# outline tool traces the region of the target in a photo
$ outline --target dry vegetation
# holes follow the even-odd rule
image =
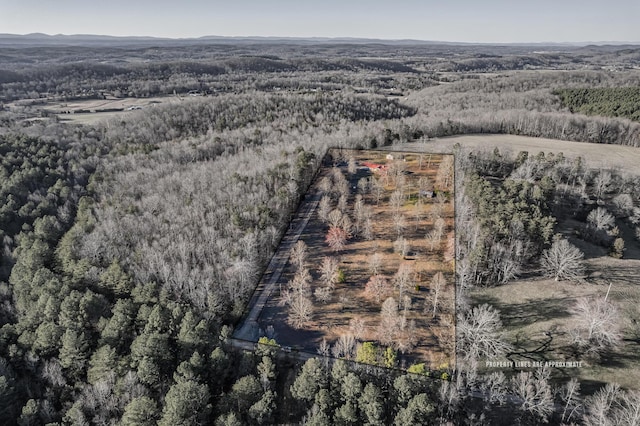
[[[101,46],[0,47],[0,329],[0,424],[487,424],[603,424],[602,418],[637,425],[640,392],[623,389],[638,383],[638,276],[640,253],[640,178],[628,172],[637,172],[640,123],[619,117],[588,116],[572,112],[557,95],[559,89],[639,87],[638,47],[608,46],[578,48],[497,46],[223,43],[187,42],[158,47]],[[317,171],[331,175],[325,199],[305,231],[306,256],[297,256],[282,279],[282,297],[273,298],[262,314],[264,332],[273,324],[281,341],[335,356],[386,365],[418,362],[421,355],[431,368],[454,342],[450,332],[453,265],[441,262],[453,247],[442,242],[452,229],[450,204],[445,207],[440,226],[431,214],[438,200],[423,201],[423,215],[415,229],[413,174],[404,175],[409,189],[395,196],[397,182],[360,186],[356,158],[339,154],[337,172],[319,168],[328,147],[459,153],[458,184],[475,165],[479,174],[471,180],[476,206],[456,187],[456,238],[468,244],[456,244],[458,330],[473,338],[458,347],[457,359],[514,351],[588,358],[592,367],[572,370],[479,374],[467,359],[441,381],[371,366],[311,359],[300,369],[288,352],[262,346],[254,352],[240,351],[229,336],[283,234]],[[556,233],[585,254],[583,282],[548,280],[540,269],[539,257],[553,246]],[[139,111],[67,114],[61,119],[51,107],[115,109],[146,105],[156,99],[168,101]],[[588,334],[585,312],[615,318],[615,327],[598,327]],[[419,290],[406,282],[413,276],[404,264],[419,270]],[[414,335],[423,339],[411,350],[411,320],[415,320]],[[438,239],[424,240],[437,228],[449,228]],[[607,303],[577,300],[586,295],[603,301],[611,282]],[[477,205],[488,215],[475,227]],[[606,350],[592,352],[589,343],[603,343]],[[583,383],[558,376],[579,373]],[[356,167],[355,191],[347,176]],[[440,291],[434,315],[433,298],[439,281]],[[424,374],[424,363],[407,370]],[[477,284],[470,300],[462,293]],[[105,105],[104,97],[123,99]]]
[[[576,181],[580,181],[580,200],[573,203],[568,200],[576,194],[570,190],[571,184],[562,184],[568,177],[555,174],[556,190],[552,209],[557,222],[554,228],[556,242],[550,243],[539,258],[521,271],[520,276],[503,285],[488,285],[472,288],[469,293],[472,306],[487,304],[498,310],[505,332],[503,339],[511,347],[502,353],[501,359],[516,361],[583,361],[582,368],[555,370],[552,376],[562,381],[569,377],[577,377],[583,384],[583,392],[591,392],[603,383],[614,382],[627,389],[637,389],[640,378],[637,367],[640,363],[638,329],[640,290],[637,285],[640,271],[640,246],[632,231],[637,220],[638,209],[634,207],[636,175],[611,169],[599,169],[584,167]],[[573,248],[558,256],[563,260],[575,262],[576,272],[557,275],[547,257],[560,241]],[[607,147],[595,146],[602,157],[607,155]],[[620,241],[622,249],[618,254],[614,242]],[[570,149],[570,142],[557,142]]]
[[[310,192],[320,191],[331,199],[331,212],[325,223],[321,205],[316,211],[301,236],[308,252],[305,264],[313,279],[307,292],[313,302],[312,313],[307,321],[293,322],[284,320],[295,309],[290,303],[284,311],[270,310],[273,316],[263,319],[263,329],[273,325],[278,343],[316,352],[323,339],[334,347],[334,355],[357,358],[357,346],[336,348],[345,345],[345,336],[353,336],[352,344],[369,341],[398,350],[412,363],[419,360],[434,368],[447,368],[453,361],[454,321],[452,156],[372,151],[333,150],[325,162]],[[333,250],[325,239],[336,210],[350,218],[349,237],[343,250]],[[322,275],[323,265],[333,258],[341,276],[332,282],[329,291],[322,295],[322,289],[326,285]],[[281,280],[283,288],[294,286],[297,267],[295,249]],[[341,202],[335,182],[337,173],[346,178],[348,196]],[[370,233],[366,232],[367,224],[360,225],[358,217],[364,214],[370,221]],[[373,172],[368,166],[383,165],[385,169]],[[335,180],[322,190],[327,178]],[[364,209],[369,213],[358,213],[357,209]]]

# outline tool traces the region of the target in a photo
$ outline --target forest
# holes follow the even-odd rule
[[[615,88],[577,89],[565,89],[556,91],[556,94],[562,99],[563,105],[567,107],[573,112],[578,112],[589,115],[599,115],[615,117],[624,117],[636,121],[640,121],[640,114],[638,111],[637,106],[640,101],[640,88],[636,87],[619,87]]]
[[[212,42],[186,46],[0,47],[0,237],[0,424],[49,425],[440,424],[638,424],[639,391],[602,375],[570,378],[549,369],[486,371],[481,360],[523,351],[514,344],[514,322],[507,302],[492,293],[547,270],[557,282],[591,280],[598,292],[607,287],[596,276],[599,256],[632,263],[640,234],[638,170],[592,170],[580,159],[534,152],[511,156],[505,147],[469,151],[456,145],[456,206],[457,364],[451,375],[433,377],[428,366],[407,373],[321,356],[302,361],[268,338],[252,352],[238,348],[231,337],[262,274],[329,148],[385,148],[462,134],[509,134],[639,148],[640,126],[637,117],[611,113],[605,104],[613,97],[632,106],[640,79],[637,69],[640,49],[627,46],[553,49],[537,54],[538,47],[345,45],[219,44]],[[106,96],[125,98],[152,96],[182,97],[178,102],[118,114],[95,122],[76,124],[44,109],[48,102]],[[624,338],[632,354],[638,331],[627,328],[617,333],[563,335],[563,347],[596,364],[614,352]],[[619,300],[637,297],[630,286],[620,291],[615,287],[608,305],[576,305],[572,314],[630,309]],[[567,268],[556,260],[562,251],[578,259]],[[576,103],[605,105],[582,110]],[[194,89],[205,96],[185,96]],[[595,354],[586,349],[597,342]]]

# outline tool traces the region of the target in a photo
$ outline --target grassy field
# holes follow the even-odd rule
[[[296,329],[287,323],[288,307],[281,304],[279,294],[269,300],[261,316],[261,328],[273,327],[278,343],[314,353],[323,340],[333,345],[342,336],[354,334],[359,342],[380,342],[379,328],[381,307],[384,297],[378,300],[365,292],[365,286],[372,274],[369,268],[369,260],[375,252],[381,256],[380,274],[391,282],[401,264],[409,265],[412,271],[412,284],[403,292],[410,297],[410,306],[403,305],[397,314],[416,326],[410,331],[408,326],[401,338],[406,338],[409,332],[414,333],[415,343],[400,353],[400,366],[423,361],[433,368],[452,366],[454,358],[454,265],[452,256],[446,257],[447,240],[453,240],[453,194],[448,192],[437,198],[420,197],[418,184],[423,177],[437,187],[437,173],[444,156],[428,154],[424,155],[406,153],[400,161],[396,152],[393,160],[387,159],[388,152],[374,151],[334,151],[340,172],[347,176],[350,190],[346,211],[352,212],[356,195],[361,194],[366,205],[372,209],[372,239],[368,240],[360,236],[349,239],[345,249],[337,253],[331,250],[325,241],[328,225],[321,220],[317,208],[300,237],[305,243],[309,251],[308,267],[313,277],[312,292],[321,285],[318,280],[321,261],[326,257],[336,257],[339,261],[339,268],[344,274],[344,282],[336,284],[329,301],[325,303],[314,301],[312,318],[301,328]],[[404,169],[403,177],[406,181],[403,201],[400,210],[407,222],[402,234],[409,243],[410,249],[404,256],[394,251],[394,242],[399,235],[392,218],[392,209],[389,200],[397,185],[382,172],[374,172],[364,166],[364,162],[390,166],[393,161],[401,162]],[[425,237],[426,233],[433,228],[436,210],[446,223],[446,231],[432,250]],[[436,272],[443,272],[446,282],[439,295],[439,306],[435,317],[431,311],[433,295],[429,285]],[[374,179],[382,184],[381,198],[371,192],[362,194],[357,184],[362,179]],[[331,163],[326,163],[309,192],[316,193],[321,180],[335,172]],[[294,273],[290,263],[282,275],[280,285],[283,290]],[[353,158],[358,166],[356,173],[348,175],[346,162],[337,158]],[[398,289],[392,289],[385,296],[399,298]],[[353,329],[354,318],[361,324],[358,330]]]
[[[619,168],[637,172],[640,161],[640,148],[618,145],[611,145],[568,141],[513,135],[476,134],[478,135],[470,135],[454,136],[434,139],[424,142],[415,142],[389,148],[399,150],[452,153],[455,144],[459,144],[463,147],[472,150],[484,149],[491,150],[495,147],[499,148],[502,154],[506,155],[510,153],[515,158],[519,151],[526,151],[534,155],[541,151],[558,153],[562,151],[565,157],[572,158],[580,156],[584,158],[586,164],[594,168]]]
[[[136,113],[138,109],[150,108],[156,105],[180,102],[182,98],[175,96],[166,96],[164,97],[136,98],[122,98],[108,97],[105,99],[93,99],[66,101],[46,101],[38,106],[43,110],[51,114],[55,114],[61,121],[79,124],[93,124],[120,116]],[[29,103],[31,100],[25,100],[18,102],[21,104]],[[8,104],[9,108],[15,108],[15,104]]]
[[[509,358],[514,361],[534,360],[539,361],[584,361],[584,366],[577,369],[554,370],[560,376],[580,377],[584,387],[591,383],[595,386],[610,382],[615,382],[626,388],[636,389],[640,387],[640,334],[635,322],[640,320],[640,288],[637,284],[640,280],[640,260],[620,260],[609,258],[595,258],[587,261],[587,266],[592,272],[589,282],[579,284],[542,279],[518,280],[502,286],[475,290],[470,294],[474,304],[489,303],[500,310],[508,342],[513,345],[515,354]],[[623,343],[620,348],[604,355],[598,360],[576,357],[569,345],[569,331],[575,327],[576,317],[569,311],[580,297],[605,298],[610,282],[613,285],[608,299],[617,305],[620,312],[623,331]]]

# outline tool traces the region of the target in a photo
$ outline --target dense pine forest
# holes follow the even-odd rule
[[[617,424],[637,424],[638,392],[603,383],[580,396],[575,383],[557,380],[546,370],[509,375],[477,372],[477,358],[510,352],[500,335],[500,317],[492,306],[474,306],[462,290],[458,302],[458,367],[445,376],[434,377],[321,358],[298,361],[294,355],[279,350],[277,338],[251,352],[235,348],[230,335],[329,147],[377,148],[459,134],[498,133],[640,147],[638,48],[567,48],[543,53],[524,47],[337,45],[219,45],[203,43],[191,46],[0,48],[0,393],[0,424],[146,425],[379,424],[537,424],[541,422],[598,424],[598,417],[618,418]],[[586,219],[596,205],[611,206],[613,217],[640,235],[638,177],[626,172],[591,171],[578,160],[527,152],[512,159],[495,149],[470,152],[457,146],[458,286],[466,288],[499,286],[536,269],[558,241],[557,222],[579,215],[581,236],[615,255],[625,252],[607,217]],[[47,108],[47,103],[154,97],[176,100],[77,124]]]

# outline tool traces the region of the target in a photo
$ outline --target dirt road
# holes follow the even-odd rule
[[[266,272],[258,286],[249,304],[250,310],[233,335],[234,338],[246,341],[257,341],[259,337],[259,326],[258,321],[262,312],[277,285],[283,270],[289,258],[291,249],[298,239],[305,228],[311,216],[318,205],[321,194],[319,191],[312,196],[305,199],[299,209],[296,216],[292,221],[287,232],[283,238],[277,252],[273,256],[267,268]]]

